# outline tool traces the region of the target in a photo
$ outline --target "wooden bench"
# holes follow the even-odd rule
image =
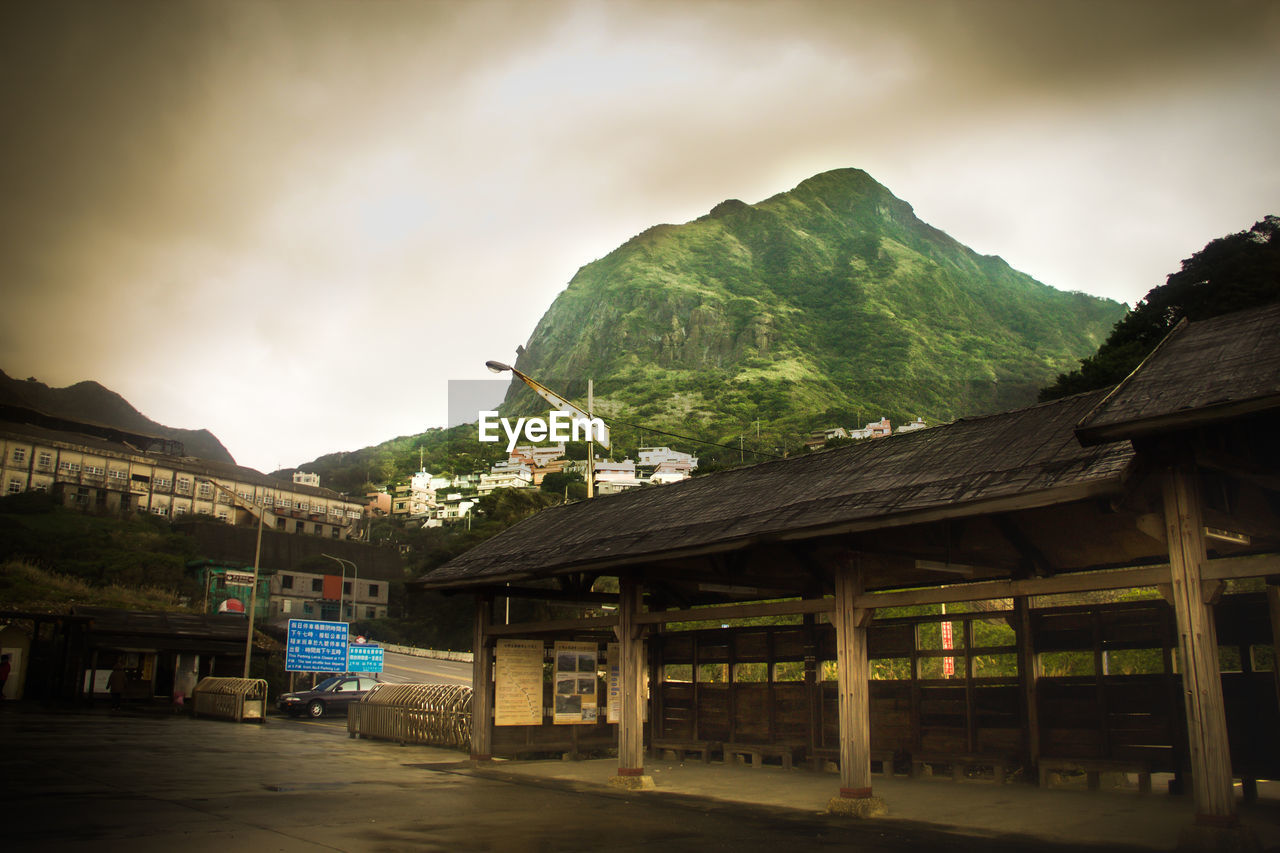
[[[925,765],[949,765],[951,769],[951,778],[955,781],[963,781],[968,778],[967,771],[975,767],[991,767],[993,779],[996,783],[1003,783],[1008,767],[1018,763],[1016,759],[998,755],[931,753],[913,753],[911,757],[912,776],[923,776]]]
[[[660,751],[670,751],[676,753],[682,760],[686,753],[697,753],[704,764],[711,761],[711,753],[721,751],[722,743],[715,741],[689,741],[670,739],[657,739],[650,741],[649,748],[652,755],[657,756]]]
[[[1100,786],[1100,774],[1104,772],[1133,773],[1138,774],[1138,788],[1140,793],[1151,793],[1151,774],[1149,762],[1139,759],[1122,760],[1110,759],[1089,759],[1041,757],[1039,761],[1039,785],[1043,788],[1050,788],[1050,773],[1081,772],[1086,774],[1088,790],[1098,790]]]
[[[756,744],[724,743],[723,748],[724,759],[726,763],[731,761],[734,756],[742,755],[750,759],[751,766],[757,769],[761,768],[764,758],[780,758],[784,769],[791,769],[795,761],[803,759],[806,747],[802,745],[790,744]]]
[[[878,762],[880,766],[880,774],[891,777],[894,773],[895,750],[870,750],[870,761],[872,773],[876,773],[875,767]],[[811,750],[811,768],[816,771],[822,771],[824,762],[830,761],[839,765],[840,752],[838,748],[821,747]]]

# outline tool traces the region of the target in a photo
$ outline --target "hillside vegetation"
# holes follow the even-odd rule
[[[1152,289],[1132,310],[1119,320],[1098,352],[1081,360],[1077,369],[1061,375],[1039,395],[1042,401],[1115,385],[1131,373],[1182,319],[1196,321],[1280,300],[1280,217],[1266,216],[1249,229],[1210,241],[1203,249],[1181,262],[1180,269],[1168,276],[1165,284]]]
[[[693,223],[653,227],[577,273],[536,327],[516,367],[574,398],[585,398],[586,380],[594,377],[597,409],[608,417],[722,441],[754,445],[757,431],[765,448],[795,450],[808,430],[823,426],[857,426],[886,414],[896,421],[922,416],[933,422],[1028,404],[1052,377],[1092,352],[1124,310],[1117,302],[1056,290],[1012,269],[999,257],[981,256],[916,218],[911,207],[859,169],[823,173],[757,205],[727,200]],[[541,407],[521,386],[513,385],[505,410],[522,413]]]

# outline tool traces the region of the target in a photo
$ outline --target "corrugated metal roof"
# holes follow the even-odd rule
[[[727,471],[666,486],[646,488],[545,510],[465,553],[420,580],[425,587],[458,587],[536,578],[584,568],[635,564],[698,550],[730,550],[753,540],[826,535],[846,526],[895,526],[927,514],[972,515],[999,500],[1037,495],[1043,504],[1079,498],[1082,490],[1106,491],[1115,488],[1133,453],[1128,442],[1084,449],[1072,433],[1075,423],[1098,403],[1104,392],[1095,392],[1018,410]]]
[[[1280,407],[1280,303],[1265,307],[1237,312],[1176,327],[1147,359],[1078,424],[1079,440],[1090,443],[1134,437],[1168,429],[1202,424],[1252,411]]]

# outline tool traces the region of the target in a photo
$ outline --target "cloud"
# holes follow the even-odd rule
[[[1135,300],[1210,238],[1251,225],[1278,197],[1280,171],[1269,151],[1279,129],[1272,88],[1280,70],[1280,6],[1266,2],[752,2],[311,2],[48,1],[0,8],[0,274],[7,306],[0,318],[0,366],[60,384],[97,378],[161,422],[213,429],[240,460],[265,468],[444,422],[446,379],[482,378],[485,358],[509,358],[574,271],[654,223],[690,220],[729,196],[757,202],[827,168],[864,167],[937,227],[1052,284]]]

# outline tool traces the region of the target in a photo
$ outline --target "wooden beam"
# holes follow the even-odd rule
[[[1005,514],[991,516],[992,521],[1001,534],[1014,548],[1021,556],[1030,570],[1027,574],[1031,574],[1037,577],[1044,577],[1050,575],[1054,568],[1043,552],[1032,543],[1030,539],[1012,518]]]
[[[1236,813],[1213,609],[1202,600],[1202,571],[1207,558],[1196,468],[1187,461],[1168,466],[1163,481],[1163,503],[1170,560],[1172,589],[1179,636],[1192,779],[1198,822],[1232,823]]]
[[[712,620],[832,612],[835,606],[833,599],[797,599],[780,602],[751,602],[736,604],[718,605],[681,610],[640,613],[636,618],[637,624],[645,625]]]
[[[1063,574],[1047,578],[988,581],[906,590],[864,593],[859,597],[858,607],[892,607],[1009,598],[1033,595],[1047,595],[1151,586],[1169,582],[1169,563],[1138,567]],[[1208,560],[1203,564],[1201,576],[1205,580],[1223,580],[1237,578],[1262,577],[1280,573],[1280,554],[1261,554]]]
[[[618,624],[618,615],[607,615],[605,616],[558,620],[535,623],[527,623],[499,626],[490,626],[487,631],[489,637],[523,636],[537,634],[597,630],[609,630]]]
[[[591,604],[616,604],[618,599],[617,594],[549,588],[512,586],[490,586],[479,588],[478,592],[499,597],[519,598],[559,602]]]

